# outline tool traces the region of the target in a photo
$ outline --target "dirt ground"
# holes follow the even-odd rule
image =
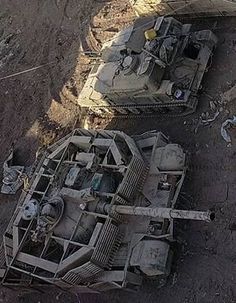
[[[112,292],[98,296],[77,294],[66,294],[54,288],[44,292],[16,291],[1,287],[0,292],[0,302],[24,303],[33,302],[104,303],[109,302],[120,303],[132,302],[169,303],[225,303],[236,302],[236,290],[235,286],[236,276],[236,208],[235,204],[236,184],[235,180],[236,156],[236,133],[233,129],[231,133],[233,139],[232,146],[228,148],[220,133],[222,121],[236,113],[236,106],[234,98],[234,86],[236,82],[236,18],[227,19],[212,19],[201,21],[194,21],[199,28],[212,28],[220,39],[210,68],[204,79],[198,110],[195,114],[187,117],[167,120],[155,119],[122,120],[117,118],[107,124],[106,128],[123,130],[131,134],[138,133],[153,129],[158,129],[169,135],[172,140],[182,145],[189,152],[190,166],[179,203],[181,207],[190,207],[194,209],[213,209],[216,213],[216,222],[209,224],[198,222],[189,222],[183,225],[178,235],[182,241],[181,249],[177,250],[172,272],[165,287],[159,289],[154,285],[146,282],[138,293],[122,293]],[[46,146],[76,126],[80,126],[80,112],[75,103],[86,77],[93,63],[93,59],[82,55],[82,50],[99,51],[102,42],[109,38],[122,27],[133,19],[134,15],[126,0],[119,1],[72,0],[20,1],[0,0],[0,143],[0,167],[13,143],[17,147],[17,159],[21,164],[28,165],[33,162],[38,149]],[[1,209],[0,218],[0,231],[2,235],[17,200],[19,194],[14,197],[0,196]],[[199,116],[204,112],[209,112],[209,102],[214,100],[220,113],[214,122],[206,126],[198,125]],[[43,68],[11,78],[3,79],[2,77],[47,63]]]

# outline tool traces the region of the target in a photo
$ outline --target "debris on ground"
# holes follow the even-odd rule
[[[216,111],[212,117],[210,115],[208,111],[206,114],[204,112],[201,116],[201,123],[204,125],[208,125],[212,122],[216,120],[215,119],[219,116],[220,112],[221,111],[217,110]]]
[[[223,109],[221,106],[219,109],[214,101],[210,101],[209,105],[210,109],[211,110],[202,113],[197,121],[197,124],[194,130],[195,135],[196,134],[200,126],[207,126],[209,125],[216,120],[216,119],[220,114],[223,110]]]
[[[3,178],[1,190],[1,193],[6,194],[15,194],[20,188],[24,183],[24,181],[27,177],[25,173],[25,169],[24,166],[17,165],[13,165],[13,157],[14,153],[13,148],[12,148],[8,157],[5,161],[3,165]]]
[[[228,146],[231,146],[232,140],[227,130],[231,127],[236,126],[236,116],[233,116],[233,118],[225,120],[222,124],[221,129],[221,135],[223,138],[228,144]]]

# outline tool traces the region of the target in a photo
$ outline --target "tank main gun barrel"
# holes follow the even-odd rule
[[[204,212],[204,211],[179,210],[178,210],[170,208],[163,208],[157,207],[153,208],[147,207],[135,207],[131,206],[115,205],[116,206],[112,206],[112,210],[115,211],[120,214],[129,215],[144,216],[156,218],[157,217],[169,219],[183,219],[196,220],[209,222],[214,220],[215,216],[214,212],[208,211]]]

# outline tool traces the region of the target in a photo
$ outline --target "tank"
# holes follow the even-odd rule
[[[112,39],[103,45],[101,59],[94,64],[83,89],[78,99],[78,104],[87,112],[103,115],[112,114],[121,115],[164,115],[177,116],[186,115],[194,112],[198,102],[198,94],[204,73],[208,70],[208,64],[218,40],[211,30],[194,31],[191,24],[183,24],[172,17],[147,17],[136,20],[133,25],[121,31]]]
[[[170,274],[173,246],[175,239],[175,220],[199,220],[209,222],[214,219],[214,214],[208,211],[178,210],[176,204],[186,173],[186,153],[180,145],[171,143],[163,133],[154,131],[131,137],[120,131],[77,129],[50,147],[41,158],[31,179],[29,187],[23,191],[15,211],[4,235],[2,250],[0,271],[3,285],[35,286],[40,284],[52,284],[69,291],[100,292],[112,289],[122,289],[137,290],[145,278],[156,279],[166,277]]]

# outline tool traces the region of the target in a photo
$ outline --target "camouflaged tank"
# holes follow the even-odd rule
[[[204,74],[208,68],[208,64],[218,40],[211,30],[193,31],[191,24],[184,24],[171,17],[149,17],[136,20],[133,25],[123,30],[103,46],[101,59],[94,64],[83,89],[78,98],[78,104],[87,112],[103,115],[111,114],[128,115],[141,115],[146,114],[159,115],[186,115],[195,111],[198,101],[198,93]]]

